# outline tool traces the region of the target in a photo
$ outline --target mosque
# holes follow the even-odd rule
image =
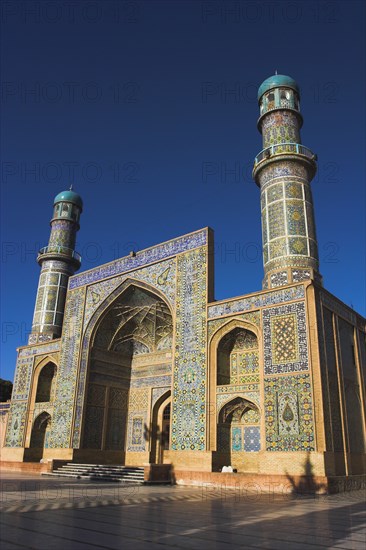
[[[277,74],[263,81],[258,92],[259,113],[258,128],[263,140],[263,148],[254,160],[253,178],[260,190],[264,275],[261,291],[216,302],[213,287],[212,231],[207,227],[75,275],[82,262],[74,247],[84,202],[72,189],[60,193],[55,197],[48,245],[39,251],[37,260],[41,269],[29,344],[18,349],[16,372],[2,459],[8,462],[65,462],[138,466],[171,465],[180,480],[207,478],[229,464],[238,474],[262,476],[300,476],[311,473],[317,479],[347,479],[365,473],[365,414],[366,320],[323,288],[320,271],[310,182],[317,171],[316,155],[301,143],[300,89],[291,77]]]

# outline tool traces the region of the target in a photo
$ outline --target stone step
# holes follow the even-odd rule
[[[113,481],[133,483],[144,483],[144,468],[119,465],[82,464],[71,463],[67,463],[52,472],[45,472],[42,474],[55,477],[66,477],[76,479],[85,479],[107,481]]]

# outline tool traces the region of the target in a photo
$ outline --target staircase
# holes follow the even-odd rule
[[[66,477],[76,479],[87,479],[97,481],[105,481],[131,483],[140,484],[144,483],[144,467],[133,467],[117,465],[78,464],[70,462],[50,472],[42,472],[42,475],[57,477]]]

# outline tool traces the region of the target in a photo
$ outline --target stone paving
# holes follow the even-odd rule
[[[142,486],[122,485],[118,483],[99,483],[81,480],[49,479],[34,475],[1,472],[1,513],[0,534],[1,550],[23,549],[52,550],[120,549],[127,550],[177,548],[192,549],[261,548],[279,550],[313,550],[317,548],[338,548],[362,550],[366,549],[366,528],[365,491],[358,491],[329,496],[274,494],[271,490],[259,492],[247,490],[237,490],[220,487]]]

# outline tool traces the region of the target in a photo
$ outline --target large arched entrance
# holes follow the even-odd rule
[[[89,354],[88,377],[83,427],[82,446],[84,450],[96,451],[103,452],[104,458],[119,462],[138,463],[147,461],[153,444],[152,439],[151,421],[154,392],[158,391],[157,386],[166,385],[166,390],[170,390],[171,382],[172,314],[165,300],[157,293],[137,283],[131,283],[112,303],[102,315],[95,329]]]

